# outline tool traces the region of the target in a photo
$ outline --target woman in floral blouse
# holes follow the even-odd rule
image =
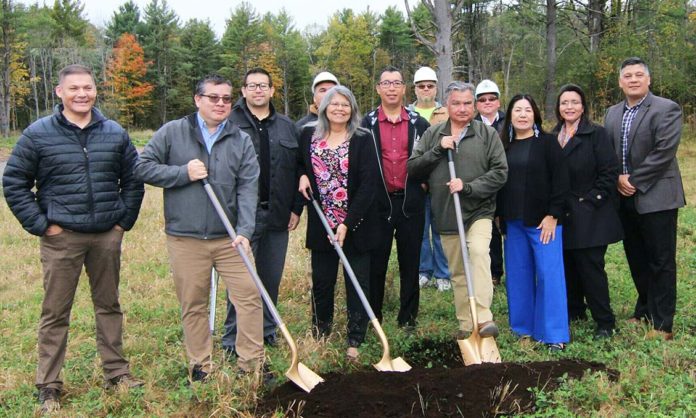
[[[317,123],[304,126],[301,133],[300,144],[301,174],[299,191],[309,200],[313,197],[318,201],[349,261],[364,292],[369,296],[370,251],[376,241],[372,224],[376,214],[373,202],[379,176],[376,151],[369,131],[359,128],[360,116],[355,99],[350,90],[343,86],[335,86],[326,93],[319,107]],[[312,307],[313,335],[317,338],[328,336],[331,332],[333,320],[334,292],[338,270],[339,258],[327,236],[319,217],[313,210],[308,210],[306,245],[311,251],[312,275]],[[358,360],[358,348],[364,339],[369,319],[349,278],[344,272],[346,291],[348,321],[347,338],[348,347],[347,358],[352,361]]]

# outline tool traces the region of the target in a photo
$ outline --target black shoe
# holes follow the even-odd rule
[[[271,334],[264,336],[264,345],[271,347],[275,347],[277,343],[277,338],[275,333],[274,333],[272,334]]]
[[[59,398],[60,396],[60,390],[54,388],[42,387],[39,391],[39,401],[41,405],[41,414],[49,414],[58,411],[60,408]]]
[[[618,329],[608,328],[597,328],[595,331],[594,335],[594,339],[596,340],[600,340],[611,339],[618,331]]]
[[[191,382],[200,382],[204,383],[208,381],[209,379],[209,373],[206,372],[202,370],[202,366],[200,365],[195,365],[191,371],[191,375],[190,378]]]

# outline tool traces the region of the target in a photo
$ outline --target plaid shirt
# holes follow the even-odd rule
[[[635,106],[629,107],[627,102],[625,103],[621,129],[622,163],[622,174],[628,174],[632,171],[628,160],[629,136],[631,126],[635,118],[640,107],[647,96],[647,95],[639,101]]]

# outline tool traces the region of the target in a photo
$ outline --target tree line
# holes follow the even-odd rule
[[[242,3],[231,12],[221,37],[217,36],[208,20],[193,19],[183,22],[164,0],[151,0],[142,10],[131,0],[118,7],[105,27],[96,27],[85,19],[81,0],[55,0],[52,6],[0,0],[0,130],[4,136],[51,112],[58,100],[54,92],[58,69],[70,63],[82,63],[94,68],[100,93],[99,107],[110,117],[130,128],[156,128],[193,110],[192,95],[195,81],[214,71],[229,78],[238,92],[243,74],[250,68],[260,66],[271,72],[275,88],[274,106],[296,120],[306,113],[311,97],[310,85],[314,74],[327,69],[352,90],[364,112],[379,104],[374,85],[382,68],[390,64],[402,69],[408,82],[417,68],[425,64],[438,69],[441,91],[448,80],[457,79],[476,83],[487,77],[500,85],[503,101],[518,92],[529,92],[545,104],[547,119],[553,119],[553,103],[558,86],[572,81],[588,91],[594,115],[601,117],[605,108],[622,97],[617,85],[618,65],[627,56],[641,56],[650,64],[653,92],[679,102],[691,118],[696,111],[696,6],[689,0],[405,0],[406,15],[393,6],[378,14],[370,10],[359,12],[346,8],[335,12],[323,27],[297,28],[287,10],[260,15],[249,2]]]

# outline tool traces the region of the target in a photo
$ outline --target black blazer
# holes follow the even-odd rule
[[[349,139],[348,198],[348,211],[344,224],[349,228],[343,248],[347,251],[363,252],[374,248],[374,244],[378,241],[375,225],[377,217],[376,194],[379,175],[378,165],[372,137],[368,131],[360,129]],[[333,249],[319,217],[313,208],[308,208],[308,215],[306,241],[306,247],[313,250],[320,250],[325,251]],[[301,174],[306,174],[309,178],[313,193],[319,203],[317,182],[312,168],[310,144],[315,127],[306,125],[302,130],[300,137],[300,166]]]
[[[537,227],[545,216],[551,215],[558,219],[558,224],[562,223],[563,219],[565,199],[569,189],[568,171],[562,163],[562,149],[555,136],[550,134],[542,133],[537,139],[529,139],[533,142],[529,152],[529,159],[526,174],[524,201],[519,203],[523,205],[523,225]],[[504,213],[504,201],[503,197],[506,191],[505,185],[498,194],[498,214]]]
[[[569,172],[570,190],[566,200],[563,237],[564,249],[574,249],[595,247],[617,242],[623,238],[623,232],[617,209],[618,201],[618,193],[616,187],[619,171],[619,165],[607,133],[603,127],[582,120],[575,135],[562,150],[563,160]],[[558,132],[561,127],[560,123],[553,132]]]

